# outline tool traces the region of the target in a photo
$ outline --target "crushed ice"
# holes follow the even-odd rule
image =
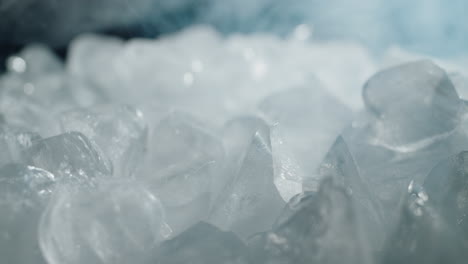
[[[0,79],[0,263],[15,264],[237,263],[355,263],[466,263],[468,255],[468,131],[466,100],[468,84],[463,65],[430,60],[392,47],[382,58],[376,59],[360,46],[352,43],[320,43],[308,40],[313,30],[301,24],[288,39],[267,35],[232,35],[224,38],[208,27],[198,26],[157,40],[135,39],[128,41],[97,35],[82,35],[73,42],[65,66],[43,45],[31,45],[7,60],[7,71]]]

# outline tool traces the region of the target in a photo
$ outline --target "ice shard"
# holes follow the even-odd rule
[[[233,171],[234,173],[214,205],[210,214],[210,222],[224,230],[230,230],[243,237],[245,237],[257,232],[268,230],[271,226],[284,205],[284,203],[274,184],[273,163],[268,127],[260,125],[252,136],[250,143],[245,150],[238,167]]]

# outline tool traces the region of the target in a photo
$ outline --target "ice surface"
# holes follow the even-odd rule
[[[76,189],[64,188],[54,196],[42,218],[39,229],[40,245],[42,251],[49,264],[69,263],[110,264],[142,263],[155,245],[170,235],[171,230],[166,223],[164,210],[158,198],[141,185],[130,182],[113,182],[109,183],[103,183],[95,189]]]
[[[461,102],[453,85],[444,70],[427,60],[423,60],[393,67],[382,71],[372,76],[363,88],[363,96],[367,109],[378,119],[373,126],[377,135],[377,144],[394,149],[409,148],[413,145],[420,145],[435,138],[441,137],[453,130],[457,124]]]
[[[348,263],[372,263],[372,256],[368,244],[363,233],[363,228],[360,223],[351,198],[344,188],[337,186],[331,178],[327,178],[322,183],[317,193],[309,192],[292,199],[288,205],[288,209],[280,219],[273,230],[253,237],[249,242],[251,249],[253,263],[343,263],[343,259]]]
[[[141,111],[130,106],[120,105],[111,105],[85,109],[79,109],[66,112],[61,115],[61,127],[64,132],[75,131],[80,132],[100,147],[100,148],[112,163],[114,176],[119,177],[128,177],[133,176],[138,166],[143,163],[147,136],[147,128]]]
[[[40,264],[45,263],[40,251],[38,241],[37,228],[41,214],[47,205],[48,200],[54,189],[55,185],[55,177],[49,172],[35,167],[11,163],[0,168],[0,254],[2,263],[9,263]]]
[[[204,222],[200,222],[187,230],[178,236],[161,244],[160,248],[157,249],[155,254],[154,259],[151,263],[170,264],[183,264],[188,263],[199,264],[214,263],[237,264],[244,264],[248,263],[247,247],[243,243],[236,235],[231,232],[224,232],[209,224]]]
[[[103,155],[101,150],[82,134],[78,132],[68,132],[63,134],[38,141],[25,151],[26,158],[29,164],[45,169],[53,173],[59,181],[93,185],[94,179],[102,177],[107,177],[112,175],[112,165],[108,159]]]
[[[243,237],[269,229],[273,223],[275,218],[283,207],[284,203],[274,184],[273,166],[273,162],[269,137],[269,129],[260,123],[251,138],[251,142],[246,148],[240,163],[238,167],[231,170],[231,173],[234,173],[219,197],[217,198],[210,215],[210,221],[219,227],[223,230],[231,230]]]
[[[384,210],[385,219],[390,222],[396,220],[393,212],[397,209],[402,196],[406,191],[407,187],[412,180],[421,185],[434,165],[449,156],[457,153],[468,147],[467,137],[462,130],[458,129],[446,137],[441,139],[430,142],[428,145],[405,152],[394,151],[375,144],[375,138],[372,127],[373,121],[368,122],[368,120],[361,123],[356,121],[353,127],[347,128],[343,135],[347,143],[361,174],[362,178],[366,180],[376,196],[382,203],[382,208],[393,208],[390,210]]]

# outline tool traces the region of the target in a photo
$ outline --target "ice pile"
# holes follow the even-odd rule
[[[382,65],[391,65],[412,57],[394,50],[378,61],[357,45],[343,43],[319,43],[306,41],[309,33],[302,25],[290,38],[281,39],[268,35],[222,37],[209,28],[198,27],[158,40],[136,39],[126,42],[110,37],[86,35],[74,40],[65,66],[44,46],[32,45],[7,61],[8,71],[0,79],[0,262],[24,264],[233,263],[370,263],[466,263],[468,243],[468,129],[466,103],[459,95],[467,93],[463,75],[450,73],[428,60],[418,60],[379,70]]]

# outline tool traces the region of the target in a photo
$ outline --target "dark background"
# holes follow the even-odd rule
[[[468,46],[468,0],[394,0],[390,1],[382,0],[292,0],[288,1],[282,0],[0,0],[0,60],[4,61],[7,56],[18,51],[26,44],[38,42],[51,46],[62,58],[66,56],[67,45],[78,34],[84,32],[96,32],[115,35],[125,38],[140,37],[155,37],[176,31],[188,25],[199,23],[210,24],[223,33],[238,32],[245,33],[263,31],[285,36],[298,24],[306,23],[314,26],[314,38],[319,41],[336,40],[350,40],[360,42],[376,54],[384,50],[390,45],[395,43],[411,50],[438,56],[453,57],[465,53]],[[0,63],[3,68],[5,63]]]

